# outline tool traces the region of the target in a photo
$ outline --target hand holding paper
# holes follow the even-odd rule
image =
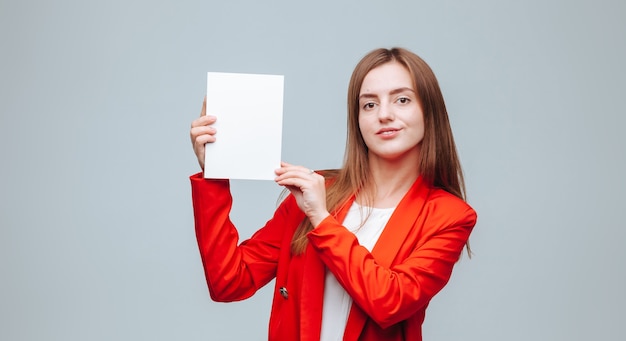
[[[216,141],[215,136],[216,131],[212,125],[216,121],[216,116],[206,116],[206,96],[202,105],[200,117],[193,121],[191,125],[190,136],[194,152],[196,156],[201,168],[204,169],[205,151],[205,145]]]

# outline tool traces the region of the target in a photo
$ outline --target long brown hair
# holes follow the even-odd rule
[[[373,69],[389,62],[398,62],[406,68],[412,77],[422,109],[424,118],[424,136],[422,143],[418,168],[425,184],[434,187],[443,189],[465,201],[465,189],[463,176],[444,101],[438,82],[431,68],[417,55],[403,48],[381,49],[370,52],[358,63],[353,72],[349,83],[348,94],[347,140],[343,167],[338,170],[324,172],[324,176],[329,180],[326,202],[331,214],[341,208],[347,199],[363,189],[369,178],[368,148],[363,139],[358,123],[359,113],[358,100],[364,78]],[[300,254],[304,252],[308,242],[306,234],[314,228],[308,219],[304,219],[295,232],[292,241],[291,246],[293,254]],[[371,197],[371,193],[358,193],[366,198]]]

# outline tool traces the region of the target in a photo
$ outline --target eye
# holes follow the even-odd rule
[[[372,102],[368,102],[364,104],[363,104],[362,108],[366,110],[369,109],[373,109],[375,105],[376,104]]]
[[[406,104],[410,102],[411,101],[410,98],[406,97],[401,97],[397,99],[397,103],[398,102],[402,104]]]

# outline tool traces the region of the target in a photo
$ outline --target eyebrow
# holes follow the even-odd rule
[[[407,91],[412,92],[416,95],[416,91],[411,88],[407,87],[401,87],[403,88],[398,88],[390,91],[389,94],[394,95]],[[359,100],[361,100],[363,98],[377,98],[378,96],[374,94],[366,93],[359,95]]]

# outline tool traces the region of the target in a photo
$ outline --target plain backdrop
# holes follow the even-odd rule
[[[625,159],[626,91],[626,3],[620,0],[438,1],[294,1],[0,0],[0,340],[265,340],[273,282],[248,301],[225,304],[210,301],[194,236],[188,175],[199,171],[189,140],[189,126],[200,110],[208,71],[285,74],[283,160],[316,169],[341,167],[344,148],[347,83],[352,69],[364,54],[377,47],[404,46],[421,55],[439,76],[466,176],[470,204],[477,210],[480,219],[471,239],[475,257],[461,259],[448,286],[431,303],[424,326],[425,340],[623,340],[626,299]],[[241,238],[247,238],[271,216],[281,189],[271,181],[233,181],[233,220],[239,225]]]

